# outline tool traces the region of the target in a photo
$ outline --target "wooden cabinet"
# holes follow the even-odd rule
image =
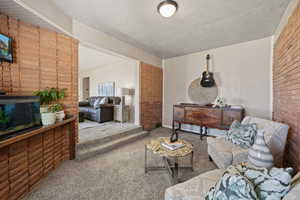
[[[242,121],[244,114],[244,109],[232,108],[228,107],[224,108],[215,108],[211,106],[201,106],[193,104],[179,104],[173,106],[173,132],[175,133],[176,131],[181,129],[181,124],[189,124],[196,125],[207,128],[213,128],[225,130],[230,128],[231,123],[235,120]],[[175,124],[179,124],[179,129],[175,129]],[[202,138],[203,135],[202,128],[200,134]]]

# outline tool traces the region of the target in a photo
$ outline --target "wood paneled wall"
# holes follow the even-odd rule
[[[67,112],[75,114],[78,112],[78,59],[78,41],[62,34],[34,26],[6,16],[4,15],[0,15],[0,33],[7,35],[13,38],[13,51],[14,62],[11,64],[6,62],[0,63],[0,90],[4,90],[9,95],[33,95],[33,91],[34,91],[48,87],[67,88],[67,96],[62,102],[65,107]]]
[[[297,8],[289,19],[288,23],[281,34],[275,45],[274,54],[273,81],[274,92],[273,113],[273,119],[288,124],[290,127],[290,131],[288,137],[285,156],[286,165],[291,166],[300,171],[300,98],[300,4],[299,2]]]
[[[62,102],[67,113],[71,113],[77,116],[78,110],[78,41],[62,34],[34,26],[12,18],[0,14],[0,33],[10,36],[13,40],[13,53],[14,61],[12,64],[4,62],[0,64],[0,90],[4,90],[9,95],[33,95],[33,91],[48,87],[67,88],[66,97]],[[31,190],[36,183],[50,171],[57,167],[60,162],[69,158],[69,150],[68,126],[63,126],[45,133],[0,149],[0,200],[17,199],[27,192]],[[77,125],[71,126],[75,131],[76,138],[77,136]]]
[[[141,124],[145,130],[151,130],[159,126],[161,126],[162,122],[162,105],[163,83],[163,72],[162,68],[156,67],[145,63],[141,63],[140,68],[140,102]]]
[[[71,122],[44,132],[24,140],[19,141],[7,146],[0,148],[0,200],[12,200],[19,199],[24,196],[27,192],[31,191],[38,182],[50,172],[59,166],[62,161],[70,159],[70,142],[74,144],[75,140],[71,140],[71,136],[75,135],[70,130],[74,130],[75,122]]]

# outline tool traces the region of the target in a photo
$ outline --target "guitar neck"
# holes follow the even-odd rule
[[[210,55],[208,54],[206,58],[206,70],[208,74],[209,72],[209,63]]]

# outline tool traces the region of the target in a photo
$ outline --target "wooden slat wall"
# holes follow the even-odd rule
[[[163,73],[162,68],[156,67],[145,63],[141,63],[140,68],[140,101],[141,106],[140,110],[141,116],[141,124],[145,130],[151,130],[162,124],[162,107],[163,77]]]
[[[273,81],[274,94],[273,111],[273,119],[288,124],[290,127],[290,131],[288,137],[285,156],[285,165],[295,167],[293,168],[300,171],[300,125],[299,121],[300,117],[300,49],[300,3],[299,1],[297,8],[289,19],[288,23],[281,34],[275,45],[274,54]]]
[[[11,95],[32,95],[33,91],[50,87],[67,88],[67,96],[62,102],[66,108],[66,112],[76,114],[78,111],[78,89],[78,42],[72,38],[65,35],[31,25],[3,15],[0,15],[0,32],[13,38],[14,63],[10,64],[6,62],[0,63],[0,89],[5,91]]]
[[[46,29],[40,28],[0,14],[0,32],[13,38],[13,51],[14,63],[0,63],[0,90],[4,90],[9,95],[32,95],[33,91],[50,87],[67,88],[67,97],[60,103],[64,104],[67,113],[71,113],[77,116],[78,110],[78,88],[78,41],[64,35]],[[70,125],[66,125],[61,127],[0,149],[0,200],[5,200],[18,199],[31,189],[43,177],[58,166],[62,161],[70,158],[70,145],[69,131]],[[75,134],[77,138],[78,127],[72,125],[72,129],[76,129]]]

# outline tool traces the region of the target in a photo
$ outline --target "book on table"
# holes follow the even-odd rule
[[[166,148],[172,151],[175,150],[176,150],[183,147],[184,145],[184,144],[179,142],[171,143],[165,142],[161,142],[161,145]]]

